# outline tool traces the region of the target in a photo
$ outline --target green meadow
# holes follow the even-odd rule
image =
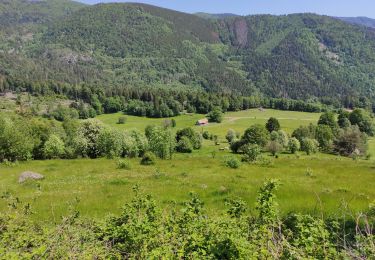
[[[211,141],[205,140],[202,149],[191,154],[175,154],[172,160],[158,160],[154,166],[141,166],[138,158],[130,159],[131,170],[117,169],[116,159],[95,159],[29,161],[10,166],[2,164],[0,168],[0,194],[8,192],[23,201],[31,203],[35,219],[48,222],[56,222],[73,207],[78,209],[84,217],[102,218],[110,213],[117,213],[123,204],[131,199],[133,186],[138,183],[142,190],[153,195],[165,207],[179,205],[189,198],[189,192],[196,192],[205,203],[209,212],[213,214],[221,214],[226,211],[225,200],[240,196],[253,209],[258,189],[264,181],[271,178],[279,179],[282,184],[277,194],[282,214],[295,211],[327,216],[341,214],[348,211],[357,212],[366,210],[375,197],[375,140],[370,140],[369,144],[372,157],[368,160],[357,160],[319,153],[309,156],[303,154],[293,155],[285,153],[275,159],[265,152],[264,156],[270,160],[270,164],[242,164],[239,169],[229,169],[224,164],[225,157],[233,156],[226,148],[225,135],[229,128],[242,132],[253,123],[264,124],[271,115],[278,118],[284,130],[290,133],[298,126],[317,122],[320,114],[269,110],[264,111],[251,110],[246,111],[226,113],[222,124],[211,124],[205,127],[194,127],[198,130],[206,130],[219,136],[220,145],[216,145]],[[154,119],[126,116],[127,120],[123,125],[116,124],[121,114],[100,115],[98,119],[111,126],[123,129],[137,128],[142,130],[149,124],[162,124],[165,119]],[[29,182],[18,185],[18,177],[22,171],[34,171],[44,175],[45,179],[39,182]],[[177,123],[176,129],[194,125],[194,123],[204,115],[183,115],[175,118]],[[1,199],[0,210],[8,205]]]
[[[195,126],[196,121],[205,117],[205,115],[193,114],[182,115],[174,118],[177,124],[177,129],[181,128],[194,126],[198,132],[205,130],[217,135],[221,138],[224,138],[228,130],[231,129],[242,132],[253,124],[265,124],[270,117],[274,117],[278,118],[281,125],[284,130],[290,133],[300,125],[307,125],[311,123],[316,123],[320,117],[320,113],[294,112],[292,111],[268,110],[261,111],[257,109],[250,109],[250,110],[235,112],[229,112],[225,114],[223,122],[219,124],[213,123],[203,127]],[[98,116],[97,118],[105,123],[105,124],[122,129],[128,129],[135,128],[144,130],[147,125],[161,125],[165,119],[143,118],[126,115],[127,121],[124,125],[117,124],[119,117],[124,116],[121,112],[116,114],[106,114]]]

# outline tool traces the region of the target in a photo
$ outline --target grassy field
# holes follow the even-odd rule
[[[9,192],[19,197],[22,201],[31,202],[35,213],[34,218],[44,221],[59,221],[61,215],[65,214],[71,205],[78,199],[78,208],[82,215],[100,218],[110,213],[116,213],[123,204],[131,198],[132,185],[139,184],[144,191],[151,194],[166,207],[181,203],[187,199],[190,191],[198,193],[205,203],[209,212],[213,214],[222,214],[225,210],[224,200],[238,196],[247,201],[251,209],[254,205],[257,191],[263,182],[269,178],[277,178],[283,183],[277,194],[282,213],[286,214],[291,211],[299,211],[317,214],[342,214],[342,204],[347,203],[352,211],[366,210],[368,206],[375,198],[375,190],[373,186],[375,179],[375,161],[373,156],[370,160],[354,161],[350,159],[330,155],[318,154],[312,156],[283,154],[277,159],[269,157],[272,161],[272,165],[267,166],[243,164],[239,169],[228,169],[223,162],[226,156],[232,156],[228,150],[220,151],[218,148],[228,146],[224,143],[216,147],[212,141],[205,141],[203,149],[190,154],[176,154],[173,160],[167,161],[159,160],[155,166],[141,166],[138,159],[131,159],[132,170],[117,170],[116,160],[103,159],[91,160],[87,159],[69,160],[33,161],[11,166],[0,165],[0,193]],[[223,124],[212,124],[206,127],[210,132],[220,135],[222,141],[229,127],[241,132],[253,123],[264,123],[271,116],[278,117],[284,129],[288,132],[302,124],[316,123],[319,114],[277,111],[269,110],[265,112],[251,110],[226,114]],[[142,129],[149,124],[160,124],[164,119],[149,119],[129,116],[125,125],[116,125],[119,114],[99,116],[104,123],[121,128],[137,128]],[[39,183],[18,184],[17,179],[20,173],[27,170],[42,173],[47,178]],[[193,125],[202,115],[186,115],[176,118],[178,128]],[[371,139],[370,146],[371,152],[375,157],[375,141]],[[0,201],[0,210],[7,206],[5,201]]]
[[[213,123],[203,127],[195,126],[196,121],[205,117],[204,115],[195,114],[189,115],[182,115],[174,118],[177,124],[177,128],[191,127],[191,126],[195,127],[197,131],[201,131],[206,130],[223,138],[229,129],[233,129],[237,131],[242,132],[253,124],[265,124],[270,117],[274,117],[278,118],[283,129],[284,130],[290,133],[296,128],[301,125],[307,125],[311,123],[315,123],[319,120],[320,113],[311,113],[287,111],[271,110],[260,111],[257,109],[253,109],[249,110],[236,112],[225,113],[223,122],[220,124]],[[98,119],[109,125],[122,129],[128,129],[135,128],[144,130],[147,125],[161,125],[165,119],[142,118],[133,116],[126,116],[127,120],[126,124],[121,125],[117,124],[119,117],[123,116],[122,112],[115,114],[107,114],[98,116]]]

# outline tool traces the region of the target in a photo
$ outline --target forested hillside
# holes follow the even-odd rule
[[[345,21],[352,24],[356,24],[368,27],[375,28],[375,19],[373,19],[366,17],[338,17],[338,19]]]
[[[284,16],[258,15],[245,17],[225,15],[217,19],[204,19],[202,15],[198,16],[142,4],[103,4],[87,6],[68,1],[18,1],[1,1],[0,8],[1,33],[0,72],[4,83],[10,78],[33,84],[46,81],[73,85],[85,83],[98,88],[155,87],[168,86],[176,89],[191,88],[218,93],[230,93],[238,95],[264,95],[269,97],[320,101],[329,105],[370,108],[374,102],[375,74],[375,31],[369,28],[349,24],[334,18],[309,14],[300,14]],[[1,89],[7,88],[14,83],[7,82]]]
[[[1,27],[6,27],[18,25],[23,24],[27,24],[36,23],[40,24],[52,21],[53,19],[60,18],[73,12],[85,6],[83,4],[76,2],[68,0],[47,0],[49,1],[41,0],[2,0],[0,3],[0,23]]]

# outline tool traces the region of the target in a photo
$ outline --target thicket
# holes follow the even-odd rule
[[[142,157],[146,152],[151,151],[157,156],[162,159],[171,159],[174,152],[190,152],[201,148],[202,144],[202,136],[191,128],[187,128],[179,130],[176,135],[172,133],[170,126],[151,126],[147,127],[145,133],[135,130],[122,131],[107,126],[95,119],[91,119],[80,121],[76,119],[66,119],[62,124],[54,120],[48,120],[43,118],[0,115],[0,162],[7,161],[22,161],[32,159],[49,159],[62,158],[70,159],[80,157],[96,158],[103,157],[113,158],[122,157]]]
[[[72,204],[70,213],[55,225],[48,225],[33,222],[30,217],[33,213],[30,204],[20,202],[19,199],[7,193],[2,196],[9,204],[8,210],[0,213],[0,256],[5,259],[14,259],[18,258],[33,259],[43,258],[108,259],[180,258],[187,259],[247,259],[252,258],[263,259],[370,259],[375,253],[373,227],[375,219],[373,206],[359,216],[344,211],[341,218],[323,218],[297,213],[290,213],[284,217],[280,215],[277,202],[276,193],[279,181],[269,180],[259,190],[255,208],[250,210],[247,204],[240,197],[227,200],[227,214],[215,216],[208,215],[203,202],[196,194],[192,193],[190,200],[185,202],[180,209],[175,208],[166,210],[160,208],[153,198],[140,192],[139,187],[134,187],[134,198],[124,205],[120,214],[108,216],[105,220],[96,221],[79,218],[79,212],[75,210],[76,204]]]

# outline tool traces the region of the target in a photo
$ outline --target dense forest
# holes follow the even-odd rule
[[[121,88],[153,88],[192,89],[212,93],[223,93],[230,95],[309,100],[336,107],[365,107],[370,110],[374,101],[375,33],[372,29],[347,23],[335,18],[310,14],[299,14],[283,16],[260,15],[252,16],[233,16],[229,14],[220,16],[192,15],[142,4],[103,4],[88,6],[69,1],[31,1],[18,0],[0,2],[0,31],[1,45],[0,60],[1,88],[6,88],[3,82],[16,79],[31,84],[61,84],[78,85],[85,83],[100,89]]]

